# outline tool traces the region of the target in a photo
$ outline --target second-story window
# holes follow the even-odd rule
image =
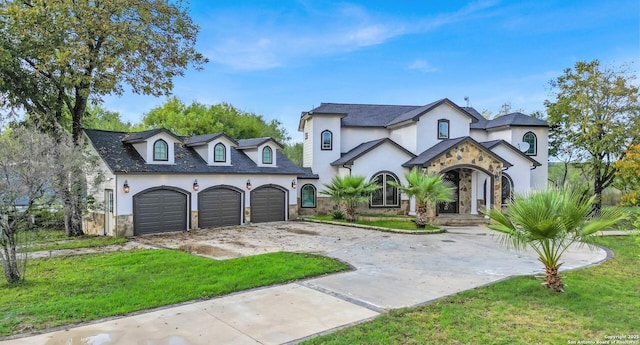
[[[214,162],[226,162],[226,148],[224,144],[220,143],[219,143],[214,146]]]
[[[537,139],[536,135],[532,132],[528,132],[524,134],[523,138],[523,142],[525,142],[529,144],[529,148],[524,153],[527,155],[533,156],[537,155]]]
[[[168,146],[167,144],[164,140],[160,139],[156,141],[155,142],[153,148],[154,148],[153,155],[154,162],[155,161],[168,161]]]
[[[262,151],[262,163],[265,164],[272,164],[273,160],[272,154],[272,150],[271,148],[267,146],[268,147],[264,147]]]
[[[438,119],[438,129],[437,127],[438,133],[438,139],[448,139],[450,135],[450,124],[449,120],[444,119],[440,119],[439,121]]]
[[[328,130],[326,130],[321,133],[321,149],[324,150],[332,150],[332,132]]]

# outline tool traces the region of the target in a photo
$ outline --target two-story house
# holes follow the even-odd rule
[[[127,236],[182,230],[243,224],[247,222],[258,222],[279,221],[297,217],[297,177],[304,177],[308,182],[317,177],[310,170],[296,166],[281,153],[281,145],[270,138],[235,140],[223,134],[212,134],[187,137],[178,136],[165,129],[160,129],[131,133],[86,129],[84,133],[89,143],[89,149],[99,158],[97,170],[104,176],[103,182],[90,188],[93,192],[94,208],[85,221],[85,232],[97,234]]]
[[[334,203],[320,193],[333,176],[346,174],[363,175],[381,185],[380,191],[373,194],[367,206],[369,213],[392,213],[409,214],[415,211],[415,205],[396,188],[390,185],[390,181],[406,184],[404,174],[414,168],[441,173],[455,186],[456,193],[454,202],[437,204],[437,214],[476,215],[487,209],[501,206],[514,192],[523,192],[546,187],[548,170],[548,126],[546,122],[520,113],[514,113],[487,120],[473,108],[459,106],[446,98],[423,106],[380,105],[323,103],[318,107],[302,113],[298,128],[303,134],[303,166],[311,169],[319,179],[298,179],[300,198],[300,214],[330,213]]]

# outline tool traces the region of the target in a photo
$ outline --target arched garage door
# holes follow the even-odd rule
[[[285,221],[286,194],[285,191],[279,187],[267,185],[257,188],[251,192],[251,222],[253,223],[279,221]]]
[[[173,231],[181,231],[187,229],[188,202],[188,194],[176,188],[166,187],[156,187],[140,192],[133,197],[134,211],[134,235],[140,235],[158,233]]]
[[[242,214],[242,193],[233,187],[221,186],[216,186],[205,189],[198,194],[198,227],[203,228],[208,228],[235,225],[241,224]]]

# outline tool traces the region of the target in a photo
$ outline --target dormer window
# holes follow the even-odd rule
[[[321,133],[321,150],[332,150],[332,132],[328,130],[326,130]]]
[[[445,119],[442,119],[438,120],[438,131],[437,136],[438,134],[438,139],[448,139],[450,135],[450,121]]]
[[[214,162],[226,162],[226,148],[224,144],[220,143],[219,143],[214,146]]]
[[[271,148],[267,146],[268,147],[264,147],[262,151],[262,163],[265,164],[272,164],[273,160],[272,154],[272,150]]]
[[[160,139],[156,141],[155,142],[153,146],[153,160],[156,161],[168,161],[168,146],[167,142],[161,139]]]

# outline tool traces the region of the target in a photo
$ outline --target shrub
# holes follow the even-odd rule
[[[338,210],[336,211],[335,211],[331,214],[332,218],[332,219],[336,220],[340,220],[345,218],[345,215],[343,211],[339,210]]]

